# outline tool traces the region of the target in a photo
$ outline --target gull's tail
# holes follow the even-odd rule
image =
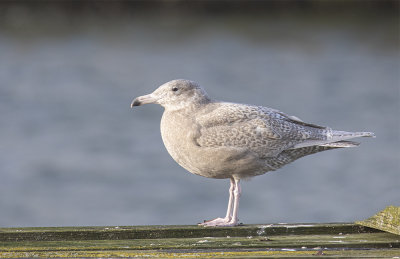
[[[375,134],[371,132],[353,132],[337,131],[327,128],[323,134],[326,135],[326,139],[322,140],[309,140],[302,143],[296,144],[293,148],[282,151],[277,157],[270,158],[265,161],[268,166],[268,170],[272,171],[277,169],[302,157],[323,151],[341,148],[355,147],[359,145],[359,143],[347,140],[358,137],[375,137]]]
[[[359,145],[359,143],[351,141],[336,141],[338,142],[329,143],[318,145],[302,147],[301,148],[289,149],[282,151],[277,157],[267,158],[266,163],[268,166],[268,170],[271,171],[275,170],[302,157],[320,152],[340,148],[355,147]]]
[[[375,134],[371,132],[354,132],[338,131],[328,128],[324,130],[322,134],[326,136],[326,139],[322,139],[314,140],[316,139],[307,140],[294,146],[293,148],[301,148],[311,146],[327,146],[325,147],[332,145],[333,148],[336,145],[333,143],[338,142],[345,141],[349,139],[360,137],[375,137]]]
[[[338,131],[332,130],[334,131],[328,132],[328,140],[330,140],[331,139],[335,141],[339,141],[353,138],[360,137],[375,137],[375,134],[372,132],[354,132]]]

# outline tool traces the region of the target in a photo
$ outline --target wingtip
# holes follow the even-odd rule
[[[376,137],[375,133],[371,132],[365,132],[364,135],[364,137],[369,137],[376,138]]]
[[[322,146],[334,148],[339,148],[356,147],[360,145],[360,143],[359,142],[349,141],[339,141],[337,142],[333,142],[321,145],[319,146]]]

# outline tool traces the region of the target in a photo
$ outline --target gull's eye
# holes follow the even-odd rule
[[[172,90],[173,91],[175,92],[179,90],[178,89],[177,87],[173,87]]]

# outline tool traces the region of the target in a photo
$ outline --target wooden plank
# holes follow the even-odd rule
[[[292,257],[320,255],[324,254],[339,257],[391,257],[400,256],[400,236],[352,224],[270,224],[266,225],[247,225],[231,228],[207,228],[196,226],[148,226],[126,227],[75,227],[53,228],[12,228],[0,229],[0,257],[86,257],[178,257],[193,258],[197,257],[228,258],[259,257]]]
[[[277,224],[255,225],[242,225],[237,227],[213,228],[209,228],[198,226],[137,226],[103,227],[58,227],[36,228],[0,228],[0,241],[44,241],[73,240],[110,240],[133,239],[178,238],[217,237],[236,236],[234,237],[284,235],[304,235],[333,234],[364,233],[381,232],[374,229],[349,223],[331,223],[329,224]]]

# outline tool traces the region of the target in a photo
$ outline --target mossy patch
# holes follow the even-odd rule
[[[400,235],[400,207],[393,206],[389,206],[384,209],[384,210],[369,218],[363,221],[356,221],[355,223],[360,225],[369,227],[392,233],[398,235]]]

